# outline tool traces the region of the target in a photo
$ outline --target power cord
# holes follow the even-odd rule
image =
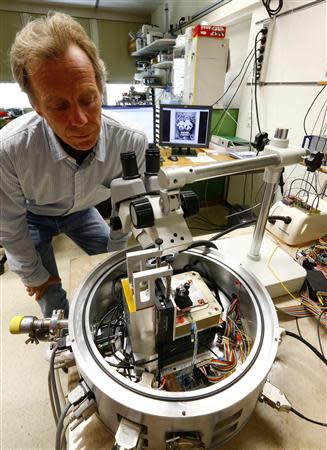
[[[61,413],[58,421],[56,433],[56,437],[55,450],[61,450],[62,448],[62,438],[64,426],[64,421],[69,411],[72,407],[73,406],[72,404],[68,402]]]
[[[327,360],[324,355],[319,352],[314,346],[302,337],[294,333],[289,331],[285,331],[285,333],[286,335],[298,340],[307,346],[326,366],[327,364]]]
[[[280,12],[282,10],[283,4],[283,0],[279,0],[278,2],[278,6],[274,8],[271,7],[271,0],[262,0],[262,2],[270,18],[276,17]]]
[[[327,86],[323,86],[321,90],[318,93],[312,102],[307,111],[304,118],[303,122],[303,126],[305,134],[308,135],[308,133],[306,129],[306,121],[307,117],[315,102],[320,95],[326,87]]]
[[[54,404],[54,415],[55,421],[59,418],[61,414],[61,410],[59,397],[55,376],[55,369],[54,367],[55,363],[55,359],[56,353],[58,349],[58,344],[56,344],[53,349],[51,354],[49,370],[49,392],[51,404]]]
[[[323,423],[323,422],[316,421],[305,416],[301,413],[296,410],[292,407],[290,409],[291,413],[292,412],[298,416],[299,417],[307,421],[320,426],[327,427],[327,423]]]
[[[253,219],[251,219],[247,221],[242,222],[227,229],[217,234],[210,238],[210,241],[214,241],[231,232],[237,229],[249,226],[256,223],[257,222],[257,218]],[[291,221],[289,216],[269,216],[267,220],[272,221],[280,220],[287,224]]]

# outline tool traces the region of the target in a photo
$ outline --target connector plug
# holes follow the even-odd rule
[[[263,391],[259,399],[260,402],[266,403],[273,408],[283,412],[289,412],[292,406],[286,397],[284,393],[280,391],[277,387],[272,384],[267,380],[264,386]]]

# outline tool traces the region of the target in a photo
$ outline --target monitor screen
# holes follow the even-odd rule
[[[211,114],[212,106],[178,105],[170,105],[162,104],[160,107],[160,137],[159,144],[163,146],[176,147],[187,147],[194,148],[199,147],[206,148],[209,144],[209,137]]]
[[[103,114],[116,120],[132,128],[138,129],[142,131],[146,134],[149,144],[154,144],[154,109],[153,105],[129,105],[127,106],[102,106],[102,110]]]

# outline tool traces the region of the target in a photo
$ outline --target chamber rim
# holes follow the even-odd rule
[[[256,352],[237,370],[224,380],[214,385],[188,392],[167,392],[140,386],[117,373],[115,369],[111,368],[97,350],[88,323],[88,329],[86,329],[85,322],[90,310],[91,299],[99,286],[108,275],[108,268],[106,264],[112,260],[111,272],[124,262],[127,251],[119,252],[107,258],[90,272],[76,293],[74,298],[72,312],[69,323],[69,334],[73,327],[72,340],[73,353],[77,355],[76,362],[82,373],[89,381],[108,396],[112,396],[112,390],[107,392],[108,383],[101,383],[99,374],[90,373],[88,365],[91,359],[98,369],[114,383],[132,393],[154,400],[172,403],[177,402],[201,401],[230,389],[237,384],[250,372],[254,365],[259,366],[263,364],[266,368],[260,378],[264,379],[269,371],[276,356],[278,344],[277,334],[279,331],[277,315],[273,307],[274,316],[268,316],[271,322],[271,345],[266,334],[263,308],[267,309],[271,300],[265,288],[261,286],[257,279],[244,268],[237,266],[231,261],[222,260],[222,256],[218,251],[210,249],[204,256],[200,249],[192,249],[183,253],[202,257],[227,269],[246,286],[248,294],[250,292],[256,315],[260,320],[260,334],[258,342],[258,327],[256,332],[255,347],[251,350]],[[83,301],[82,312],[80,309],[78,320],[73,318],[78,301]],[[269,351],[269,355],[265,357],[265,361],[262,362],[260,356],[263,345],[271,347],[264,351]],[[265,299],[261,305],[254,291],[261,289]],[[78,338],[82,333],[84,348],[88,353],[85,357],[80,350],[81,340]],[[93,280],[92,286],[88,288],[87,296],[85,287]],[[249,390],[256,388],[257,384],[253,387],[249,385]],[[75,330],[75,326],[81,326],[81,329]],[[80,300],[82,292],[85,298]],[[97,273],[97,279],[92,280]]]

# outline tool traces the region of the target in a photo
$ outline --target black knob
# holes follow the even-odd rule
[[[189,291],[190,287],[190,284],[186,282],[185,281],[184,286],[185,290],[188,291]]]
[[[169,255],[168,255],[165,257],[165,261],[170,265],[174,262],[175,258],[175,256],[171,254]]]
[[[133,226],[137,229],[147,228],[154,225],[154,216],[152,206],[149,200],[145,197],[132,201],[130,204],[130,215]]]
[[[155,243],[158,247],[160,250],[160,246],[163,244],[163,240],[161,238],[157,238],[155,241]]]
[[[174,296],[174,300],[176,304],[179,309],[183,310],[192,306],[194,304],[189,296],[189,289],[186,289],[185,286],[186,284],[190,285],[187,283],[185,283],[184,286],[177,287],[175,290]]]
[[[184,191],[180,193],[181,201],[181,206],[184,214],[184,218],[186,218],[195,215],[199,212],[200,204],[199,198],[195,192],[191,191]]]
[[[138,167],[136,157],[136,155],[134,151],[129,151],[131,152],[127,152],[121,153],[120,157],[122,166],[122,175],[123,179],[128,180],[137,178],[140,176],[138,171]]]

